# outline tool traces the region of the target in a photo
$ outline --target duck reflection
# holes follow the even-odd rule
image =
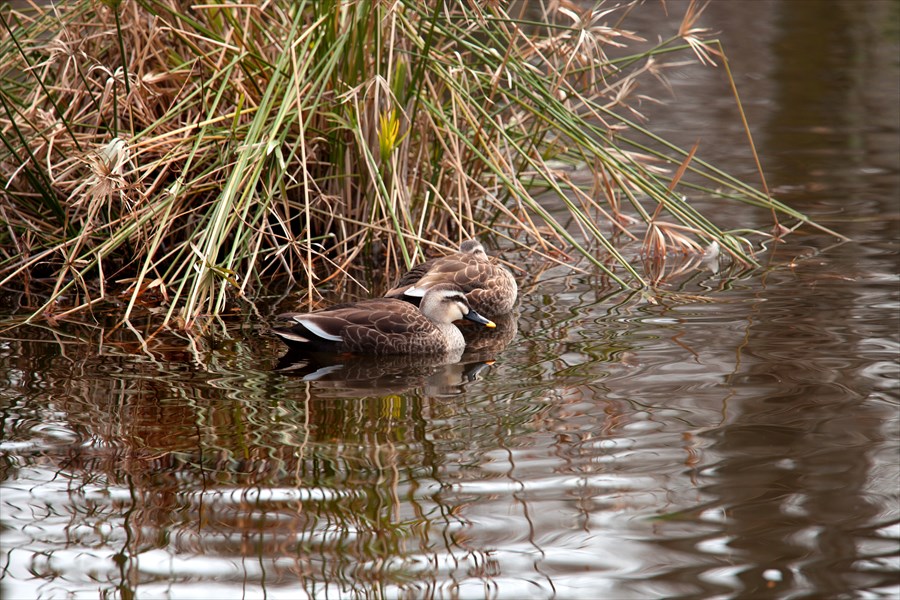
[[[518,310],[492,317],[496,327],[491,329],[464,322],[459,323],[459,327],[466,341],[465,356],[495,356],[505,349],[518,333]]]
[[[429,395],[451,395],[459,393],[462,385],[477,378],[480,373],[489,368],[488,363],[483,361],[465,363],[459,362],[463,354],[462,350],[445,355],[421,356],[400,355],[376,356],[345,354],[290,352],[279,360],[276,370],[290,376],[296,376],[312,383],[317,390],[338,396],[346,396],[398,394],[413,388],[421,388]]]
[[[425,394],[439,396],[459,394],[465,384],[477,379],[489,370],[494,359],[511,341],[517,333],[517,313],[511,313],[495,318],[496,328],[459,326],[466,340],[466,348],[445,353],[429,355],[386,355],[382,356],[326,352],[313,352],[291,349],[278,360],[275,370],[289,376],[298,377],[313,384],[316,389],[327,394],[342,397],[376,394],[396,394],[415,388],[421,388]]]

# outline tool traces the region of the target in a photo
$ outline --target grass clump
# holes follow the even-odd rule
[[[652,283],[623,257],[611,241],[614,230],[636,238],[622,223],[632,218],[646,223],[645,252],[662,256],[674,249],[694,251],[714,241],[737,261],[753,265],[748,244],[701,215],[676,192],[676,183],[752,204],[802,222],[806,218],[696,158],[691,151],[671,147],[629,118],[628,100],[637,77],[659,75],[662,59],[674,52],[713,60],[715,45],[701,40],[693,4],[678,35],[640,54],[626,55],[624,45],[641,37],[622,25],[636,2],[608,3],[579,12],[563,3],[551,13],[509,15],[497,2],[424,3],[412,0],[185,4],[169,0],[78,1],[20,11],[1,7],[0,150],[0,287],[44,288],[33,315],[68,313],[116,296],[125,303],[125,319],[138,303],[160,304],[167,320],[191,329],[199,316],[221,313],[234,296],[251,296],[271,275],[286,274],[305,283],[311,298],[325,281],[352,279],[355,265],[377,263],[387,276],[421,258],[426,245],[454,244],[460,237],[489,234],[550,255],[554,248],[574,248],[621,286],[642,287]],[[537,198],[543,194],[566,207],[571,223],[565,226]],[[573,181],[565,164],[581,169],[588,183]]]

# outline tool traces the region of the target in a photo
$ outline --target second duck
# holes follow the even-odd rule
[[[511,312],[517,300],[517,284],[511,272],[504,267],[493,262],[486,253],[481,243],[476,240],[466,240],[461,244],[458,252],[450,255],[430,259],[415,266],[398,280],[394,287],[384,295],[390,298],[397,298],[416,303],[425,296],[428,290],[443,284],[453,284],[463,291],[471,308],[480,313],[491,317]]]

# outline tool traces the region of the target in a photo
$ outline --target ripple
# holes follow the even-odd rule
[[[451,486],[451,490],[457,493],[479,495],[515,494],[524,492],[531,493],[552,490],[564,490],[569,491],[586,489],[612,491],[627,491],[645,489],[652,486],[655,482],[653,478],[636,476],[594,475],[579,477],[558,477],[542,479],[532,479],[520,481],[500,480],[487,480],[456,483]]]
[[[177,556],[160,549],[141,553],[134,557],[135,566],[140,572],[150,575],[182,579],[199,578],[204,580],[211,579],[235,579],[248,576],[255,580],[262,574],[263,569],[252,562],[245,562],[239,565],[232,559],[227,559],[198,555],[181,554]]]
[[[188,496],[195,502],[215,502],[235,504],[254,503],[254,504],[269,503],[312,502],[329,502],[346,499],[361,498],[361,493],[350,490],[341,490],[330,488],[269,488],[251,487],[245,488],[220,489],[191,492]]]

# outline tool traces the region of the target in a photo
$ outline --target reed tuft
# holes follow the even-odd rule
[[[643,223],[645,255],[702,251],[711,242],[737,262],[753,265],[749,243],[720,229],[682,198],[686,188],[766,208],[773,216],[807,222],[804,216],[645,130],[631,102],[638,78],[660,76],[667,56],[695,56],[708,63],[725,55],[694,23],[699,13],[692,5],[679,36],[629,56],[626,46],[642,37],[623,26],[637,2],[603,3],[590,10],[563,2],[545,14],[507,14],[499,3],[441,3],[326,0],[254,4],[207,3],[189,6],[174,0],[78,1],[55,5],[1,8],[0,77],[0,287],[18,287],[41,293],[32,317],[78,311],[112,298],[124,302],[126,320],[137,305],[157,304],[168,323],[191,329],[201,316],[221,313],[234,297],[252,297],[272,276],[285,275],[302,281],[312,299],[324,283],[353,281],[356,265],[377,264],[386,277],[420,259],[428,246],[454,245],[461,237],[488,235],[551,257],[558,248],[573,249],[623,287],[649,286],[654,280],[622,256],[612,240],[616,231],[640,239],[626,223]],[[570,223],[563,223],[547,207],[549,201],[565,206]]]

